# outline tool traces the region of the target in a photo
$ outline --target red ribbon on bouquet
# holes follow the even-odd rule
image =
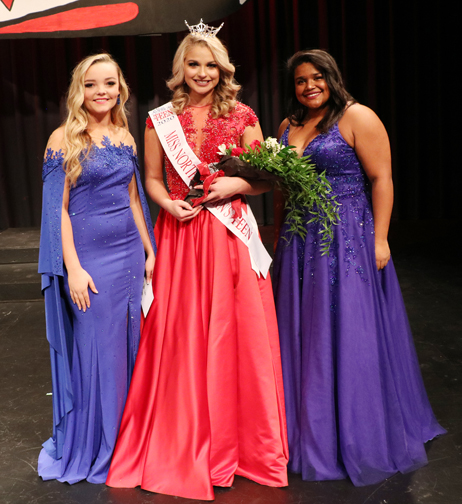
[[[203,188],[204,196],[192,200],[192,204],[193,208],[194,208],[201,204],[207,196],[209,192],[210,187],[216,178],[224,176],[224,172],[221,170],[215,172],[211,174],[207,163],[203,162],[196,166],[200,173],[201,177],[200,177],[203,182]],[[234,211],[239,218],[242,217],[242,209],[241,207],[243,202],[240,195],[235,195],[231,200],[232,207]]]

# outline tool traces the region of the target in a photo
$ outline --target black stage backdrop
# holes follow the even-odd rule
[[[329,50],[337,60],[346,79],[348,89],[358,101],[374,109],[385,124],[391,138],[395,187],[394,217],[400,219],[458,218],[460,178],[461,169],[456,154],[460,145],[458,104],[460,99],[456,76],[460,64],[459,37],[456,30],[458,2],[441,1],[426,9],[421,1],[411,0],[249,0],[239,11],[226,18],[220,37],[226,44],[237,67],[236,78],[243,87],[241,99],[255,110],[260,119],[265,136],[276,134],[279,123],[285,117],[284,96],[286,85],[284,70],[285,61],[295,50],[319,47]],[[64,97],[72,68],[85,56],[102,50],[110,52],[121,65],[132,91],[130,102],[130,129],[137,142],[140,160],[143,160],[143,131],[148,110],[169,100],[164,80],[168,78],[174,52],[184,33],[149,37],[100,37],[96,38],[0,40],[0,228],[39,226],[41,207],[41,162],[48,137],[64,118]],[[260,224],[272,224],[271,196],[257,198],[255,212]]]

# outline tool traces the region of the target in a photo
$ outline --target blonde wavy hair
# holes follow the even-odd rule
[[[234,79],[235,68],[229,59],[228,51],[220,40],[215,37],[211,37],[205,38],[200,36],[188,34],[182,41],[177,50],[173,61],[171,78],[167,82],[167,86],[172,92],[172,103],[176,113],[180,114],[189,103],[190,99],[189,94],[189,88],[185,82],[184,73],[184,64],[187,54],[194,46],[199,45],[208,48],[211,52],[219,68],[220,72],[219,82],[213,92],[212,117],[216,118],[227,114],[233,110],[236,105],[236,98],[241,87]]]
[[[84,82],[86,73],[91,66],[100,63],[111,63],[116,67],[119,81],[120,104],[113,107],[111,111],[111,121],[116,126],[128,129],[127,114],[125,105],[129,97],[129,90],[120,68],[116,61],[107,52],[86,57],[74,68],[66,101],[67,117],[63,124],[64,128],[64,144],[65,148],[64,167],[71,184],[75,185],[82,171],[81,160],[84,153],[84,159],[88,156],[91,146],[91,138],[87,130],[89,114],[84,105],[84,95],[85,89]]]

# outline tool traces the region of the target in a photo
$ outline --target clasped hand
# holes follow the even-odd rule
[[[181,222],[186,222],[196,217],[203,207],[201,206],[194,208],[188,203],[182,200],[169,200],[165,208],[168,212]]]
[[[217,177],[210,186],[209,193],[202,203],[209,203],[214,202],[231,197],[242,192],[243,186],[243,180],[238,177],[225,177]],[[167,211],[181,222],[185,222],[194,219],[203,208],[202,204],[194,208],[189,204],[182,200],[169,200],[165,208]],[[195,189],[203,189],[203,185],[196,185]]]
[[[208,195],[203,201],[203,203],[209,203],[214,202],[234,196],[234,195],[242,193],[243,189],[243,179],[239,177],[229,177],[226,176],[222,177],[218,177],[214,180],[210,186]],[[198,185],[194,187],[197,189],[203,189],[203,185]]]

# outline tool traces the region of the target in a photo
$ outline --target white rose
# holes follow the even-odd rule
[[[221,155],[225,155],[227,154],[226,149],[227,151],[227,148],[225,144],[221,144],[218,148],[218,154]]]

